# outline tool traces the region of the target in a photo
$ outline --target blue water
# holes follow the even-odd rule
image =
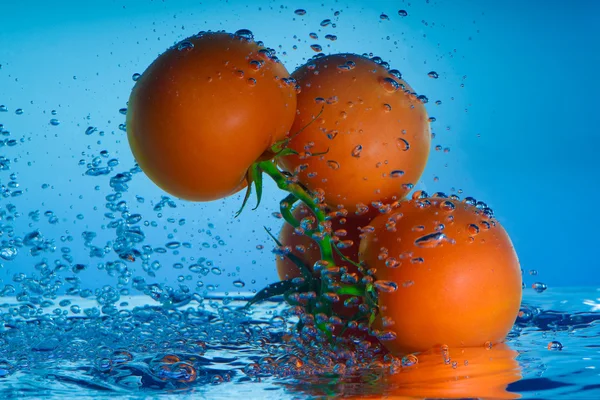
[[[0,398],[137,398],[159,396],[289,398],[392,393],[396,388],[385,379],[390,360],[368,352],[341,373],[334,355],[301,348],[284,339],[295,320],[282,302],[266,302],[247,312],[239,309],[246,297],[277,280],[271,240],[261,227],[278,230],[283,222],[274,214],[283,195],[268,181],[260,209],[233,218],[241,203],[240,195],[210,203],[188,203],[161,192],[135,165],[124,134],[124,109],[136,75],[170,45],[201,30],[251,30],[257,38],[274,48],[290,72],[315,54],[310,45],[320,44],[325,52],[373,53],[391,63],[419,93],[426,93],[435,136],[429,164],[416,189],[475,197],[488,203],[513,240],[524,271],[525,292],[522,313],[507,342],[517,353],[519,380],[508,385],[508,391],[529,398],[600,398],[600,276],[593,240],[599,222],[593,200],[600,195],[596,154],[600,141],[592,124],[598,108],[600,54],[594,50],[600,33],[600,2],[589,1],[558,2],[416,0],[392,2],[336,1],[269,2],[225,1],[0,1],[0,276]]]
[[[308,364],[310,358],[282,342],[282,332],[291,325],[284,303],[277,301],[264,303],[248,314],[238,309],[245,302],[217,299],[206,299],[200,304],[194,301],[182,307],[166,309],[155,305],[149,306],[147,297],[130,297],[115,316],[82,317],[77,315],[55,316],[52,312],[32,318],[14,318],[2,331],[2,360],[0,364],[0,394],[5,398],[39,397],[74,398],[142,398],[180,394],[211,398],[229,398],[242,395],[252,398],[305,398],[309,396],[393,393],[393,387],[386,383],[380,370],[366,382],[358,383],[351,375],[329,374],[310,376],[303,367],[298,367],[297,358]],[[517,393],[528,399],[553,398],[588,399],[600,397],[600,288],[564,288],[539,293],[526,289],[521,316],[511,334],[507,344],[519,353],[517,359],[522,378],[508,385],[507,393]],[[15,303],[5,298],[0,310],[4,313]],[[426,390],[436,379],[421,383],[420,390]],[[77,300],[84,307],[94,307],[96,303]],[[326,370],[324,357],[317,363]],[[472,377],[474,385],[478,378]]]

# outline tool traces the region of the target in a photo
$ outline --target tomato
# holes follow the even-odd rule
[[[149,178],[165,191],[183,199],[195,201],[208,201],[224,197],[244,187],[246,170],[274,143],[284,138],[292,124],[296,109],[296,94],[294,84],[284,66],[266,49],[249,38],[247,31],[235,35],[224,33],[204,33],[189,38],[170,48],[153,62],[137,81],[129,99],[127,118],[127,130],[129,143],[136,161]]]
[[[363,227],[368,225],[373,213],[361,216],[349,215],[343,218],[333,218],[331,226],[333,235],[336,241],[340,243],[340,252],[349,259],[358,263],[358,250]],[[297,256],[313,271],[314,264],[321,259],[320,249],[314,240],[301,232],[297,233],[291,224],[284,223],[279,235],[279,241],[293,254]],[[281,280],[285,280],[300,277],[301,273],[294,263],[286,257],[278,256],[276,262],[278,274]],[[297,220],[311,223],[312,229],[316,229],[318,225],[311,211],[303,204],[296,207],[292,213]],[[354,265],[343,260],[334,249],[334,259],[336,266],[343,267],[347,274],[353,275],[357,282],[361,279],[362,275]],[[351,316],[357,311],[356,307],[345,307],[343,303],[349,296],[340,296],[340,301],[335,303],[333,308],[338,315]]]
[[[352,54],[335,54],[312,60],[291,74],[302,90],[298,95],[298,113],[292,126],[289,147],[301,154],[281,157],[280,162],[282,168],[297,174],[300,181],[313,191],[317,188],[324,189],[326,202],[332,206],[343,205],[352,213],[357,209],[356,204],[370,205],[374,200],[386,203],[402,199],[419,179],[425,167],[429,152],[431,138],[428,117],[423,103],[400,77],[398,71],[389,71],[386,66],[364,57]]]
[[[418,198],[400,203],[392,213],[375,218],[370,225],[374,228],[360,243],[359,256],[368,268],[375,268],[375,284],[384,290],[379,290],[380,318],[376,329],[392,332],[391,339],[382,342],[392,353],[397,354],[426,350],[434,346],[469,347],[502,342],[515,322],[519,310],[522,293],[522,278],[518,259],[508,234],[487,208],[478,208],[468,200],[463,202],[447,198],[436,197],[432,198]]]

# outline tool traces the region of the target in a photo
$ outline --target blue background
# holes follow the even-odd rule
[[[118,110],[126,105],[135,72],[140,73],[169,45],[201,30],[252,30],[256,38],[275,48],[290,72],[314,54],[309,45],[321,43],[324,52],[374,53],[400,71],[415,90],[428,96],[428,112],[438,120],[431,126],[437,137],[432,144],[450,148],[450,152],[434,151],[419,186],[431,193],[438,191],[473,196],[488,203],[512,237],[529,285],[538,280],[552,286],[596,285],[600,283],[599,263],[597,254],[599,179],[596,153],[600,146],[597,128],[600,59],[597,41],[600,36],[600,2],[594,1],[388,1],[203,2],[193,1],[0,1],[0,103],[8,109],[0,114],[0,122],[11,135],[0,136],[0,140],[18,139],[16,147],[0,146],[0,155],[11,159],[11,171],[0,171],[0,183],[7,186],[10,173],[16,173],[23,196],[0,199],[0,211],[14,203],[21,217],[0,224],[13,226],[18,237],[37,229],[56,244],[56,252],[33,257],[23,248],[13,262],[0,260],[2,285],[11,284],[14,273],[36,274],[32,266],[42,258],[60,259],[62,247],[68,247],[75,261],[88,266],[78,277],[90,288],[116,282],[96,265],[115,258],[114,253],[104,259],[90,258],[81,238],[82,231],[96,231],[95,245],[102,246],[116,237],[113,229],[108,229],[104,197],[111,193],[107,177],[89,177],[78,160],[88,163],[104,149],[120,161],[113,174],[134,166],[124,132],[117,127],[125,120]],[[269,183],[265,201],[257,212],[246,211],[237,219],[232,218],[240,203],[239,196],[211,203],[195,204],[176,200],[177,207],[155,212],[152,208],[164,194],[141,174],[135,176],[124,198],[133,212],[140,212],[151,226],[143,227],[147,242],[155,248],[175,239],[192,245],[155,257],[162,265],[153,281],[175,284],[177,278],[198,290],[223,291],[256,290],[276,279],[271,245],[261,226],[278,230],[281,222],[272,216],[282,195]],[[222,271],[199,277],[186,268],[201,256],[209,260]],[[59,218],[56,224],[49,223],[43,212],[50,210]],[[34,209],[42,213],[39,223],[31,220],[27,214]],[[331,18],[337,27],[320,27],[320,20]],[[325,33],[338,35],[335,43],[324,39]],[[89,125],[99,130],[88,137],[84,132]],[[136,275],[145,276],[138,263],[133,265]],[[232,286],[239,278],[246,284],[243,289]],[[308,11],[303,17],[293,13],[298,7]],[[437,71],[439,79],[428,78],[429,71]],[[171,268],[176,261],[184,264],[184,269]],[[310,31],[319,34],[319,40],[309,39]],[[57,127],[49,123],[51,117],[61,121]],[[400,8],[409,12],[405,18],[398,15]],[[143,204],[136,201],[136,194],[147,200]]]

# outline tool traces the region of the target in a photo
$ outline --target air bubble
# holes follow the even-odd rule
[[[434,79],[438,79],[439,77],[438,73],[434,71],[432,71],[428,73],[428,75],[429,77]]]

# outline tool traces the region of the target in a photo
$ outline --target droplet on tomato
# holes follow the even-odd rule
[[[451,201],[446,200],[439,203],[439,208],[443,210],[443,211],[450,212],[454,211],[456,207]]]
[[[429,197],[428,193],[423,190],[418,190],[413,193],[412,198],[413,200],[422,199]]]
[[[248,40],[253,40],[254,38],[253,34],[250,30],[246,29],[240,29],[234,33],[234,35],[242,38]]]
[[[331,169],[336,170],[340,168],[340,164],[336,161],[332,160],[328,160],[327,163],[327,164]]]
[[[408,141],[402,138],[398,138],[396,142],[398,148],[403,151],[406,151],[410,149],[410,145]]]
[[[382,331],[384,332],[380,332],[377,336],[378,340],[383,341],[388,341],[395,340],[397,336],[395,332],[391,331]]]
[[[400,85],[397,81],[392,78],[387,77],[380,80],[380,83],[384,90],[385,90],[390,93],[396,92],[400,89]]]
[[[445,242],[452,242],[452,240],[447,237],[444,233],[440,232],[436,232],[421,237],[415,240],[415,246],[423,248],[434,248],[441,245]]]
[[[416,355],[412,354],[410,354],[403,357],[401,362],[403,367],[409,367],[414,365],[418,363],[418,359]]]
[[[384,105],[383,103],[383,108],[384,112],[388,112],[392,111],[392,109],[391,105],[390,105],[386,103]]]
[[[467,230],[469,234],[474,236],[475,235],[479,234],[480,230],[479,226],[476,224],[470,224],[467,226]]]
[[[391,293],[395,292],[398,288],[397,284],[395,282],[391,281],[378,280],[373,283],[374,287],[378,290],[382,292]]]
[[[400,177],[404,175],[404,171],[400,170],[394,170],[390,173],[390,177],[395,178],[396,178]]]
[[[250,60],[249,64],[250,68],[256,71],[260,70],[262,68],[263,64],[264,63],[258,60]]]
[[[359,145],[355,146],[351,153],[352,156],[358,158],[359,158],[363,148],[362,145]]]
[[[247,81],[248,85],[253,86],[255,86],[257,82],[256,79],[252,78],[249,78]]]
[[[177,46],[177,50],[180,51],[188,51],[193,49],[194,48],[194,44],[190,41],[188,40],[184,40],[180,42],[179,42]]]

